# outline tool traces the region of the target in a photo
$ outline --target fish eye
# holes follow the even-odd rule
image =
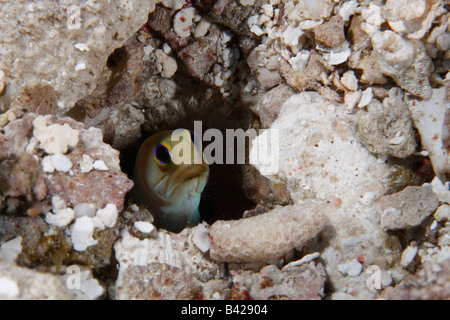
[[[158,165],[163,166],[167,165],[170,163],[171,159],[171,153],[168,147],[162,144],[158,144],[160,145],[157,145],[154,151],[154,158]]]

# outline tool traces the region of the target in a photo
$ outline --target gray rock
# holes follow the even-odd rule
[[[381,197],[380,199],[381,209],[381,228],[389,230],[398,230],[418,226],[423,220],[434,212],[439,207],[439,200],[432,190],[431,186],[424,186],[420,187],[414,186],[409,186],[403,190],[394,194]]]

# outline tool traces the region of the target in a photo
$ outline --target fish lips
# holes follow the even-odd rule
[[[200,164],[180,164],[169,175],[164,196],[168,202],[178,202],[184,200],[180,198],[187,198],[194,194],[198,194],[202,192],[209,174],[209,166],[205,163]],[[180,189],[186,189],[183,191]]]

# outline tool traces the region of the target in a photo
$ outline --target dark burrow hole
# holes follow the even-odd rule
[[[202,194],[199,209],[202,221],[211,224],[217,220],[229,220],[242,218],[244,211],[255,208],[255,204],[245,196],[241,169],[242,164],[234,164],[211,164],[208,182]],[[224,138],[224,149],[225,147],[225,130],[241,128],[245,130],[251,119],[250,113],[243,109],[238,109],[228,116],[224,116],[220,111],[219,106],[215,105],[201,113],[194,113],[173,125],[162,124],[157,131],[147,132],[143,129],[141,139],[131,146],[120,151],[121,155],[120,157],[122,170],[132,179],[134,169],[136,156],[140,146],[145,139],[162,130],[173,130],[179,128],[183,128],[194,131],[194,121],[202,121],[202,133],[211,128],[215,128],[220,130]],[[128,192],[127,199],[134,203],[132,192]],[[212,142],[203,141],[203,149]]]

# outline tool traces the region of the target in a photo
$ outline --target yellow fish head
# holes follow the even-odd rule
[[[137,201],[148,206],[155,219],[155,224],[170,231],[178,232],[188,225],[197,225],[200,221],[200,216],[198,208],[202,191],[204,190],[209,174],[209,167],[203,159],[201,148],[194,142],[196,138],[194,134],[184,129],[162,131],[146,139],[139,149],[136,161],[134,176],[135,185],[134,194]]]

